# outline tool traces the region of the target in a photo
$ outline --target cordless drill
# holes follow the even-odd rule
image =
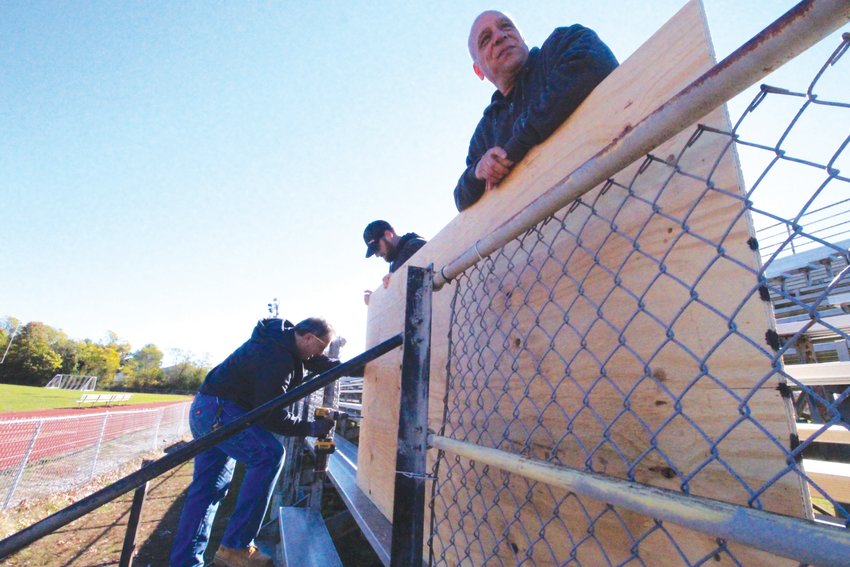
[[[328,460],[329,456],[335,452],[336,447],[333,438],[334,429],[332,428],[327,435],[317,438],[314,446],[315,460],[314,473],[323,473],[327,471]],[[322,418],[331,419],[335,422],[343,418],[348,414],[326,407],[317,407],[314,411],[314,419]]]

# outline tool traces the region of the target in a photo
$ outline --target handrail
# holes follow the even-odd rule
[[[232,422],[193,441],[131,474],[36,523],[0,541],[0,556],[1,560],[97,508],[142,485],[152,479],[174,468],[227,438],[247,428],[268,412],[287,406],[302,399],[336,380],[351,370],[357,369],[401,345],[403,340],[402,335],[398,334],[367,350],[346,362],[320,374],[308,382],[258,407]]]
[[[847,558],[850,553],[850,533],[844,528],[816,523],[798,518],[740,506],[691,494],[685,495],[674,491],[616,478],[593,472],[579,470],[441,436],[430,434],[427,439],[430,447],[539,482],[630,510],[647,517],[670,522],[712,536],[726,539],[808,564],[831,566],[847,565]]]

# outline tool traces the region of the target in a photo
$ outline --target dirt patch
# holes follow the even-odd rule
[[[45,537],[6,559],[2,565],[12,567],[42,566],[47,567],[103,567],[119,564],[133,497],[130,492]],[[137,555],[133,563],[135,567],[159,567],[168,565],[168,557],[187,488],[192,478],[194,461],[189,461],[153,480],[149,484],[136,544]],[[142,462],[141,458],[70,493],[22,503],[0,515],[0,537],[4,538],[42,519],[138,469]],[[345,512],[345,506],[331,485],[326,483],[323,500],[323,515],[328,518],[332,536],[344,565],[363,567],[381,567],[381,563],[353,520]],[[218,512],[205,559],[209,566],[221,539],[226,522],[232,511],[244,471],[242,465],[237,465],[231,490]],[[265,528],[258,543],[267,553],[272,551],[266,543],[276,539],[277,527],[273,522]],[[144,457],[150,459],[161,457],[163,453],[152,453]]]
[[[36,565],[50,567],[68,566],[97,567],[118,564],[122,549],[133,496],[130,492],[34,543],[5,560],[4,565],[19,567]],[[150,481],[137,543],[140,553],[134,564],[138,566],[150,565],[155,566],[167,565],[173,527],[166,523],[176,524],[182,504],[182,496],[191,479],[193,467],[190,461]],[[93,482],[70,493],[22,503],[0,515],[0,535],[5,537],[46,517],[139,468],[143,459],[138,459],[128,465],[101,477]],[[150,454],[146,458],[157,458],[162,454]]]

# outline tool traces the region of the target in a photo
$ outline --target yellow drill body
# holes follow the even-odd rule
[[[323,473],[327,471],[328,457],[335,452],[336,447],[333,438],[333,428],[326,436],[318,437],[314,445],[315,461],[314,472],[319,473]],[[336,421],[345,416],[345,414],[332,408],[324,407],[318,407],[314,409],[314,419],[322,418],[331,419]]]

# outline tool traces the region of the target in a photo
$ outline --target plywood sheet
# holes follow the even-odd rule
[[[668,184],[669,168],[649,166],[628,191],[594,189],[561,225],[551,223],[532,236],[545,244],[524,241],[511,258],[495,256],[480,276],[489,291],[452,332],[476,352],[464,368],[453,368],[453,379],[476,386],[476,412],[449,417],[446,435],[485,431],[490,445],[533,449],[535,455],[578,468],[590,467],[612,475],[679,491],[683,480],[669,472],[672,468],[686,474],[691,493],[743,504],[784,466],[783,451],[765,437],[788,440],[792,431],[787,404],[779,397],[768,359],[758,348],[772,322],[769,307],[753,294],[758,256],[746,245],[752,229],[742,206],[738,167],[733,154],[723,152],[727,140],[706,134],[688,152],[681,167],[707,177],[730,192],[705,193],[705,184],[682,177]],[[693,0],[603,83],[549,140],[532,151],[500,188],[457,217],[410,260],[411,266],[445,265],[480,238],[497,227],[714,64],[700,4]],[[369,365],[365,378],[358,483],[389,518],[392,508],[401,354],[398,350]],[[435,294],[433,304],[430,427],[442,428],[454,283]],[[388,289],[377,289],[370,301],[367,340],[369,347],[403,330],[405,267],[401,268]],[[798,477],[787,474],[758,496],[765,509],[799,517],[807,512],[806,496]],[[628,550],[629,540],[622,532],[603,553],[596,545],[581,548],[587,563]],[[712,549],[712,539],[691,534],[676,539],[690,558]],[[671,161],[686,144],[691,133],[686,131],[652,153]],[[724,111],[714,111],[700,122],[722,129],[730,128]],[[491,501],[497,494],[484,488],[467,496],[469,507]],[[582,515],[558,510],[570,530],[581,529]],[[513,404],[514,420],[495,419],[501,404]],[[655,534],[642,544],[660,549],[671,544]],[[616,177],[627,185],[640,164],[635,164]],[[745,550],[734,555],[746,563],[764,562]],[[730,484],[727,463],[740,472],[740,479]],[[541,495],[535,507],[551,506],[551,496]],[[522,520],[533,524],[535,516],[522,507]],[[740,418],[743,406],[760,426]],[[734,313],[735,332],[731,332],[727,315]],[[715,449],[704,440],[723,438]],[[699,377],[707,364],[711,378]],[[700,424],[696,429],[680,412]],[[490,525],[497,540],[501,528]]]

